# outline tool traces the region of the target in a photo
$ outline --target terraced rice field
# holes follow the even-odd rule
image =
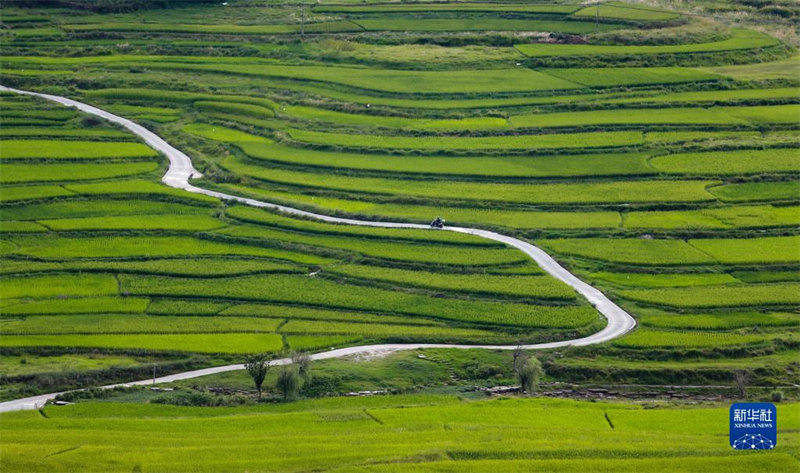
[[[56,128],[75,131],[76,139],[7,139],[2,142],[2,159],[21,164],[3,164],[4,176],[13,165],[26,172],[12,188],[3,212],[3,274],[0,284],[4,299],[3,349],[59,350],[68,347],[89,350],[240,354],[326,347],[361,341],[442,341],[515,343],[524,340],[546,340],[595,331],[602,323],[597,313],[578,299],[569,287],[545,275],[520,252],[475,237],[419,231],[354,228],[304,221],[245,207],[220,208],[214,199],[183,193],[156,183],[163,165],[149,147],[129,141],[130,135],[109,138],[105,124],[86,125],[86,117],[71,111]],[[201,139],[239,140],[256,135],[199,123],[181,129]],[[3,101],[23,105],[30,115],[61,110],[39,100],[6,94]],[[117,179],[102,171],[116,168],[125,159],[130,174]],[[87,161],[99,171],[95,176],[84,171]],[[36,170],[52,176],[45,185]],[[137,174],[136,165],[146,166]]]
[[[101,69],[117,87],[93,86],[84,91],[87,99],[157,127],[169,138],[186,146],[200,163],[222,176],[234,176],[241,181],[210,178],[204,185],[323,211],[420,221],[439,213],[453,222],[525,231],[581,269],[635,271],[634,265],[676,273],[684,265],[706,265],[703,270],[726,273],[743,264],[796,265],[796,241],[789,239],[781,255],[760,258],[761,246],[743,247],[744,259],[722,250],[710,254],[702,239],[734,232],[740,239],[763,227],[783,234],[798,223],[797,194],[788,179],[799,170],[789,131],[797,122],[796,88],[787,83],[758,88],[729,87],[729,77],[688,67],[586,68],[526,68],[473,70],[408,71],[341,64],[333,70],[318,66],[289,66],[247,56],[205,57],[148,54],[142,45],[123,55],[56,57],[14,55],[22,43],[50,47],[30,31],[20,40],[12,32],[4,38],[10,49],[3,62],[10,79],[21,69],[52,72],[52,81],[66,65],[88,79]],[[515,284],[499,273],[526,263],[514,251],[488,247],[484,241],[434,241],[378,241],[362,231],[299,227],[260,211],[235,207],[219,211],[210,201],[153,185],[159,166],[151,151],[122,133],[100,125],[84,126],[76,114],[26,99],[5,96],[10,118],[21,122],[4,131],[3,181],[8,184],[4,250],[8,258],[34,258],[75,268],[78,260],[122,257],[139,266],[128,285],[147,274],[158,274],[155,265],[141,266],[154,258],[215,257],[213,265],[230,264],[223,258],[264,259],[262,273],[278,264],[277,274],[315,272],[338,288],[337,277],[362,282],[376,277],[381,285],[406,284],[411,292],[449,290],[457,300],[466,289],[497,298],[496,287]],[[590,50],[593,54],[658,55],[770,48],[777,43],[763,34],[733,29],[726,40],[665,47],[526,44],[516,48],[529,56],[551,48],[558,57]],[[667,21],[675,14],[614,4],[600,7],[604,21]],[[405,6],[316,7],[319,13],[353,15],[352,21],[396,22],[377,18]],[[214,25],[183,24],[168,14],[161,25],[148,23],[148,33],[215,34]],[[109,25],[92,16],[65,26],[69,31],[124,30],[116,26],[143,13],[121,16]],[[592,16],[594,11],[566,6],[512,8],[526,14]],[[336,267],[341,258],[360,265],[359,275],[324,271],[326,264]],[[569,296],[534,278],[543,288],[527,290],[529,297]],[[266,25],[230,29],[227,34],[271,34]],[[240,284],[227,284],[211,298],[265,297],[225,291]],[[96,263],[97,271],[125,271],[125,263]],[[495,9],[470,3],[463,8],[487,14]],[[175,296],[160,283],[163,294],[138,293],[147,297]],[[281,303],[304,304],[298,293]],[[207,292],[201,284],[180,297]],[[191,78],[192,90],[174,89]],[[526,298],[520,289],[502,295]],[[633,287],[637,300],[651,299]],[[246,92],[255,83],[266,92]],[[493,109],[503,99],[511,108]],[[629,92],[614,91],[617,86],[633,87]],[[436,12],[461,8],[441,5]],[[733,279],[723,285],[750,284]],[[147,65],[135,75],[126,70]],[[121,279],[119,292],[130,292]],[[46,127],[31,120],[51,120]],[[169,201],[169,208],[149,205]],[[696,231],[706,232],[686,244]],[[580,239],[563,239],[579,231]],[[459,113],[448,111],[458,101]]]
[[[754,385],[779,386],[794,383],[799,352],[800,178],[800,81],[787,67],[798,60],[789,46],[761,31],[707,24],[676,12],[612,1],[600,5],[505,3],[373,4],[261,5],[231,0],[229,7],[208,5],[108,14],[41,8],[3,8],[1,84],[71,97],[137,121],[189,155],[203,176],[192,181],[201,187],[328,214],[357,218],[427,223],[439,214],[451,224],[495,230],[534,242],[635,316],[640,324],[632,334],[599,347],[561,351],[548,364],[554,382],[674,384],[678,371],[700,384],[733,385],[732,368],[751,370]],[[149,376],[154,363],[165,373],[240,361],[246,353],[280,354],[378,342],[413,342],[510,344],[561,340],[595,333],[606,323],[590,305],[512,248],[479,238],[442,232],[359,228],[308,221],[172,189],[159,183],[168,162],[129,133],[83,114],[33,98],[2,92],[0,142],[0,257],[2,398]],[[410,439],[377,434],[396,414],[392,405],[362,419],[368,407],[309,406],[382,439],[352,457],[369,454],[380,460],[363,471],[391,470],[401,459],[409,470],[530,470],[576,467],[571,447],[553,446],[552,460],[536,457],[532,441],[518,447],[471,448],[476,407],[434,399],[406,424],[425,433],[451,408],[459,420],[436,443],[400,456],[385,446]],[[664,457],[640,456],[642,431],[659,430],[638,408],[603,406],[619,429],[579,465],[587,471],[601,470],[599,456],[613,456],[619,469],[680,471],[674,445]],[[29,413],[3,418],[3,437],[17,470],[35,469],[25,453],[49,454],[77,443],[67,436],[46,448],[30,441],[48,420]],[[111,422],[136,422],[112,405],[44,412],[68,426],[87,419],[91,439]],[[710,448],[683,459],[686,470],[752,471],[751,464]],[[179,428],[175,415],[197,424],[199,413],[145,405],[140,414],[158,417],[166,435]],[[667,424],[662,444],[708,441],[708,431],[677,434],[683,420]],[[44,472],[63,458],[62,469],[81,469],[79,450],[35,464]],[[318,465],[274,462],[263,470],[331,469],[323,458]],[[157,456],[151,467],[170,471],[182,463],[180,456]],[[770,456],[774,471],[787,471],[797,452]],[[258,408],[249,421],[272,422],[282,407]],[[231,429],[230,418],[215,415],[207,436]],[[142,460],[124,451],[124,461],[104,467],[129,471]],[[515,412],[541,412],[539,401],[520,401]],[[600,412],[599,407],[558,404],[558,409]],[[609,429],[601,416],[599,425],[574,425],[574,429]],[[77,378],[66,381],[54,374],[64,366]],[[616,448],[634,441],[633,453]],[[453,448],[456,435],[469,442]],[[710,419],[723,411],[700,411]],[[286,416],[306,416],[285,407]]]

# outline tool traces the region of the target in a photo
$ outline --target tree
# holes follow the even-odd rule
[[[293,365],[284,366],[278,376],[276,386],[283,396],[285,400],[292,400],[297,398],[301,385],[301,380],[297,366]]]
[[[270,366],[265,354],[256,354],[248,357],[245,362],[244,367],[253,380],[258,393],[258,398],[260,401],[262,394],[262,386],[268,372]]]
[[[530,355],[523,349],[521,345],[518,345],[513,352],[513,370],[516,375],[520,367],[524,365],[526,361],[530,358]]]
[[[516,374],[522,388],[523,392],[529,393],[537,389],[540,380],[544,372],[541,364],[536,357],[530,357],[517,370]]]
[[[734,379],[740,394],[741,398],[746,398],[746,391],[747,385],[750,381],[751,373],[746,370],[738,370],[734,372]]]
[[[307,386],[311,381],[312,376],[311,373],[312,358],[308,355],[300,352],[292,354],[292,364],[296,366],[298,371],[299,376],[301,377],[304,385]]]

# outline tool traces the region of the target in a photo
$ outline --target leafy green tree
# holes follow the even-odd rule
[[[536,357],[531,357],[518,367],[516,374],[522,388],[523,392],[529,393],[537,389],[538,389],[539,382],[544,373],[541,363]]]
[[[246,370],[253,380],[258,393],[258,399],[260,400],[262,396],[262,386],[268,372],[270,366],[265,354],[258,354],[247,357],[244,365]]]

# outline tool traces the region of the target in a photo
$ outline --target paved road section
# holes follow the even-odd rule
[[[175,148],[153,132],[136,123],[87,104],[63,97],[26,91],[0,86],[0,90],[35,96],[56,102],[102,118],[122,126],[141,138],[151,147],[168,157],[170,165],[162,180],[167,186],[224,200],[240,202],[251,206],[274,210],[336,224],[392,228],[408,228],[432,231],[450,231],[474,235],[503,243],[515,247],[529,256],[547,273],[570,286],[589,301],[609,322],[603,330],[584,338],[521,346],[525,349],[545,349],[569,346],[581,346],[605,342],[626,334],[636,326],[636,320],[597,289],[579,279],[563,267],[541,248],[520,239],[481,229],[445,226],[442,230],[431,229],[428,225],[411,223],[367,221],[343,218],[320,214],[271,203],[218,192],[197,187],[190,183],[189,179],[201,177],[201,173],[194,168],[191,160],[186,154]],[[378,344],[337,349],[312,355],[312,359],[318,360],[364,353],[393,351],[426,348],[492,349],[507,350],[516,349],[517,345],[405,344]],[[156,384],[243,369],[243,365],[235,364],[179,373],[154,379]],[[60,393],[53,393],[0,403],[0,412],[37,408]],[[153,378],[135,382],[103,386],[103,388],[154,384]],[[271,365],[282,365],[291,361],[286,359],[272,360]]]

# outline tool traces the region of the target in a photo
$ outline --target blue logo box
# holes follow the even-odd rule
[[[777,445],[777,422],[776,418],[777,412],[775,405],[771,403],[735,403],[730,408],[730,424],[729,437],[732,448],[738,450],[771,450]]]

